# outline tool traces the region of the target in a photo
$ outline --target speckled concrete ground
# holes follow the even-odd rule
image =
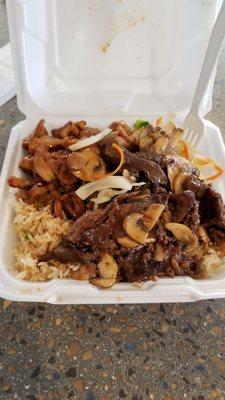
[[[214,399],[225,400],[225,300],[199,302],[192,304],[93,306],[56,306],[40,304],[25,304],[0,301],[0,400],[67,400],[115,400],[119,399],[142,400],[209,400]],[[214,94],[214,106],[209,118],[220,126],[225,139],[225,115],[224,111],[225,97],[225,52],[223,52],[218,70]],[[13,125],[23,118],[16,106],[16,100],[14,99],[0,109],[0,162],[2,162],[10,130]],[[0,45],[7,41],[7,31],[5,21],[5,12],[0,0]]]

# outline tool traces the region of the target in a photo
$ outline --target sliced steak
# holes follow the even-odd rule
[[[71,225],[71,227],[68,233],[65,238],[70,242],[76,244],[77,242],[85,231],[91,228],[101,221],[105,213],[105,211],[101,209],[93,211],[87,211]]]
[[[166,176],[159,164],[154,161],[149,160],[140,155],[136,153],[132,153],[126,149],[124,149],[125,157],[126,162],[131,169],[136,171],[138,172],[142,172],[150,182],[159,184],[164,185],[166,185],[168,181]]]
[[[169,208],[172,212],[174,221],[178,223],[183,223],[189,225],[193,229],[197,229],[200,222],[199,209],[199,203],[195,200],[195,195],[192,191],[188,190],[187,191],[176,193],[171,193],[169,199]]]
[[[201,223],[207,225],[207,226],[214,225],[218,227],[223,228],[225,229],[225,209],[221,195],[214,190],[211,185],[208,185],[206,190],[200,201],[200,207]]]

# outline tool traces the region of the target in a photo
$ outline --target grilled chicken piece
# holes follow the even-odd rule
[[[75,192],[70,192],[62,196],[61,197],[60,201],[61,199],[63,209],[68,216],[69,218],[76,219],[78,218],[85,213],[86,209],[86,207],[84,201],[77,196]]]
[[[36,173],[46,182],[50,182],[55,180],[55,175],[50,164],[49,159],[49,153],[47,152],[45,147],[41,147],[36,149],[34,156],[34,168]]]
[[[35,181],[27,181],[23,178],[22,177],[20,178],[14,176],[10,176],[12,177],[9,177],[8,182],[11,187],[22,189],[28,189],[33,186],[34,182]]]
[[[31,203],[35,203],[41,197],[42,197],[48,193],[48,191],[47,187],[42,184],[37,183],[30,189],[28,193],[29,201]]]
[[[45,124],[45,120],[43,119],[41,119],[38,124],[35,130],[34,136],[39,138],[44,136],[48,136],[48,132],[44,125]]]
[[[27,156],[25,157],[20,161],[19,166],[23,171],[27,173],[31,173],[33,171],[34,165],[34,161],[32,156]]]
[[[70,170],[70,169],[67,164],[68,154],[69,154],[67,150],[61,150],[57,152],[50,152],[49,155],[49,162],[51,167],[54,172],[55,175],[63,188],[74,188],[74,185],[78,182],[78,178],[75,177]]]
[[[76,137],[79,132],[79,130],[75,123],[71,121],[69,121],[62,127],[57,129],[53,129],[51,132],[53,137],[63,139],[67,137],[71,136],[71,135]]]

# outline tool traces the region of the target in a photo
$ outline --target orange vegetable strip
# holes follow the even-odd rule
[[[180,144],[181,142],[183,146],[183,156],[187,159],[189,159],[189,151],[187,143],[183,140],[179,140]]]
[[[218,171],[217,173],[206,178],[207,182],[209,182],[215,180],[221,176],[224,172],[224,169],[222,168],[217,164],[213,162],[211,162],[216,171]]]
[[[113,142],[112,147],[119,155],[120,157],[120,162],[118,166],[114,171],[104,174],[99,178],[95,179],[97,180],[107,176],[112,176],[116,174],[120,169],[124,163],[125,161],[124,152],[123,150],[118,144],[114,143]]]
[[[124,163],[125,161],[124,152],[123,150],[118,144],[114,143],[113,142],[112,147],[119,155],[120,157],[120,162],[117,168],[113,171],[107,174],[108,175],[115,175],[120,169]]]

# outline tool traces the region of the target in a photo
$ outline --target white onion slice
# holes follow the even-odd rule
[[[134,182],[136,183],[132,183],[132,187],[139,187],[147,184],[145,183],[147,182]]]
[[[80,140],[78,141],[74,144],[70,146],[69,147],[70,150],[75,151],[85,147],[93,144],[101,140],[110,133],[112,132],[112,129],[106,128],[97,134]]]
[[[109,201],[114,197],[118,195],[124,194],[127,193],[127,190],[123,189],[119,190],[109,189],[104,189],[100,191],[99,192],[96,198],[93,198],[90,200],[96,204],[101,204]]]
[[[119,188],[128,191],[132,189],[132,183],[126,178],[122,176],[106,176],[108,177],[101,178],[83,185],[76,192],[77,196],[84,200],[88,197],[93,193],[104,189]]]

